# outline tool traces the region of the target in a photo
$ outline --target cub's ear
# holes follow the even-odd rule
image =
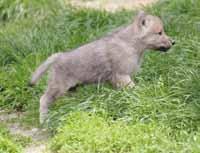
[[[146,14],[143,10],[139,10],[137,14],[137,17],[140,17],[138,18],[146,16]]]
[[[139,28],[140,27],[146,26],[147,22],[146,24],[146,17],[147,15],[144,11],[140,10],[137,14],[137,15],[135,19],[138,24]]]

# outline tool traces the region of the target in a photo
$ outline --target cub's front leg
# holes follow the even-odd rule
[[[113,76],[111,82],[114,87],[119,88],[126,88],[124,87],[133,88],[135,85],[136,84],[132,81],[130,76],[125,74],[117,74]]]

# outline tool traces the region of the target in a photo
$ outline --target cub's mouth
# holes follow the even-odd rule
[[[170,48],[171,47],[161,47],[157,49],[162,52],[167,52]]]

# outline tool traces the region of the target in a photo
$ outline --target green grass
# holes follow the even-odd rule
[[[123,121],[119,121],[105,120],[104,118],[96,116],[95,114],[89,114],[81,112],[73,113],[68,116],[65,121],[65,124],[59,128],[57,134],[52,141],[51,148],[53,152],[66,153],[132,153],[130,152],[139,153],[164,153],[168,152],[173,153],[178,153],[189,152],[198,153],[200,148],[200,135],[190,135],[189,139],[187,135],[181,131],[174,136],[171,129],[153,122],[147,124],[139,122],[135,124],[128,124]]]
[[[1,0],[0,3],[0,19],[1,23],[13,22],[13,21],[26,18],[31,18],[35,17],[35,18],[39,17],[42,18],[50,13],[51,13],[55,10],[53,9],[59,9],[57,8],[62,6],[61,3],[54,3],[53,1],[49,0],[39,0],[35,1],[25,0]]]
[[[21,153],[23,148],[24,148],[32,142],[31,138],[30,137],[26,137],[18,134],[11,134],[5,124],[0,124],[0,153]]]
[[[147,8],[148,12],[160,16],[164,22],[166,33],[171,36],[176,40],[176,45],[166,55],[159,52],[149,51],[145,54],[141,70],[135,78],[137,88],[133,89],[115,90],[109,84],[80,86],[76,92],[71,92],[64,97],[59,99],[51,108],[50,116],[46,125],[55,135],[52,144],[53,151],[86,152],[91,150],[98,152],[118,152],[125,147],[121,152],[135,152],[127,149],[133,149],[140,153],[143,146],[146,152],[182,152],[180,153],[192,152],[196,153],[199,149],[200,121],[200,36],[200,1],[196,0],[163,0],[151,8]],[[44,59],[54,52],[70,50],[104,35],[116,27],[131,22],[135,12],[122,11],[115,13],[102,12],[91,10],[73,9],[62,5],[58,2],[49,2],[48,5],[43,5],[44,1],[40,1],[34,4],[28,1],[20,1],[20,4],[25,5],[26,15],[18,15],[16,11],[7,18],[1,19],[0,30],[0,107],[3,109],[25,111],[29,114],[19,121],[29,125],[38,125],[38,108],[39,98],[45,89],[47,77],[44,77],[38,86],[31,88],[27,86],[29,80],[32,72]],[[16,7],[15,0],[11,4],[13,5],[6,5],[7,1],[2,1],[4,8],[0,7],[0,16],[3,16],[5,11],[12,10],[11,6]],[[150,136],[155,134],[155,144],[151,144],[154,139]],[[104,137],[98,142],[97,138],[102,135]],[[70,133],[74,133],[74,139],[71,139]],[[84,125],[84,120],[91,119]],[[86,137],[84,130],[89,132]],[[120,148],[116,147],[116,143],[119,143]],[[109,138],[109,143],[103,143]],[[84,141],[91,141],[86,145]],[[76,146],[79,139],[80,145]],[[34,10],[39,13],[34,14]],[[80,111],[85,113],[80,115]],[[124,132],[120,128],[126,129]],[[147,145],[142,146],[143,142]],[[121,131],[123,136],[119,135]]]

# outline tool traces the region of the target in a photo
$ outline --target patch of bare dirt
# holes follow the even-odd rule
[[[115,12],[115,11],[123,9],[132,10],[148,5],[155,3],[155,2],[159,0],[66,0],[66,4],[69,4],[76,7],[89,8],[95,9],[104,10],[111,12]]]
[[[35,144],[37,145],[32,145],[24,149],[23,153],[44,153],[46,150],[46,145],[44,144]]]
[[[34,141],[42,141],[48,139],[48,132],[44,129],[34,128],[34,127],[29,129],[28,127],[28,129],[24,127],[23,128],[20,124],[16,123],[11,123],[7,124],[7,126],[11,134],[16,135],[21,135],[25,137],[29,137]]]
[[[20,117],[21,113],[13,112],[15,113],[10,113],[4,110],[0,110],[0,122],[4,122],[3,121],[7,122],[13,119]]]
[[[16,135],[20,135],[22,136],[31,138],[32,142],[32,143],[27,146],[23,151],[23,153],[42,153],[47,152],[46,142],[48,139],[49,135],[48,131],[47,131],[44,129],[34,128],[36,127],[28,128],[24,127],[18,123],[12,121],[18,119],[24,115],[23,113],[13,112],[14,113],[9,113],[5,111],[0,111],[0,122],[5,124],[9,130],[11,134]]]

